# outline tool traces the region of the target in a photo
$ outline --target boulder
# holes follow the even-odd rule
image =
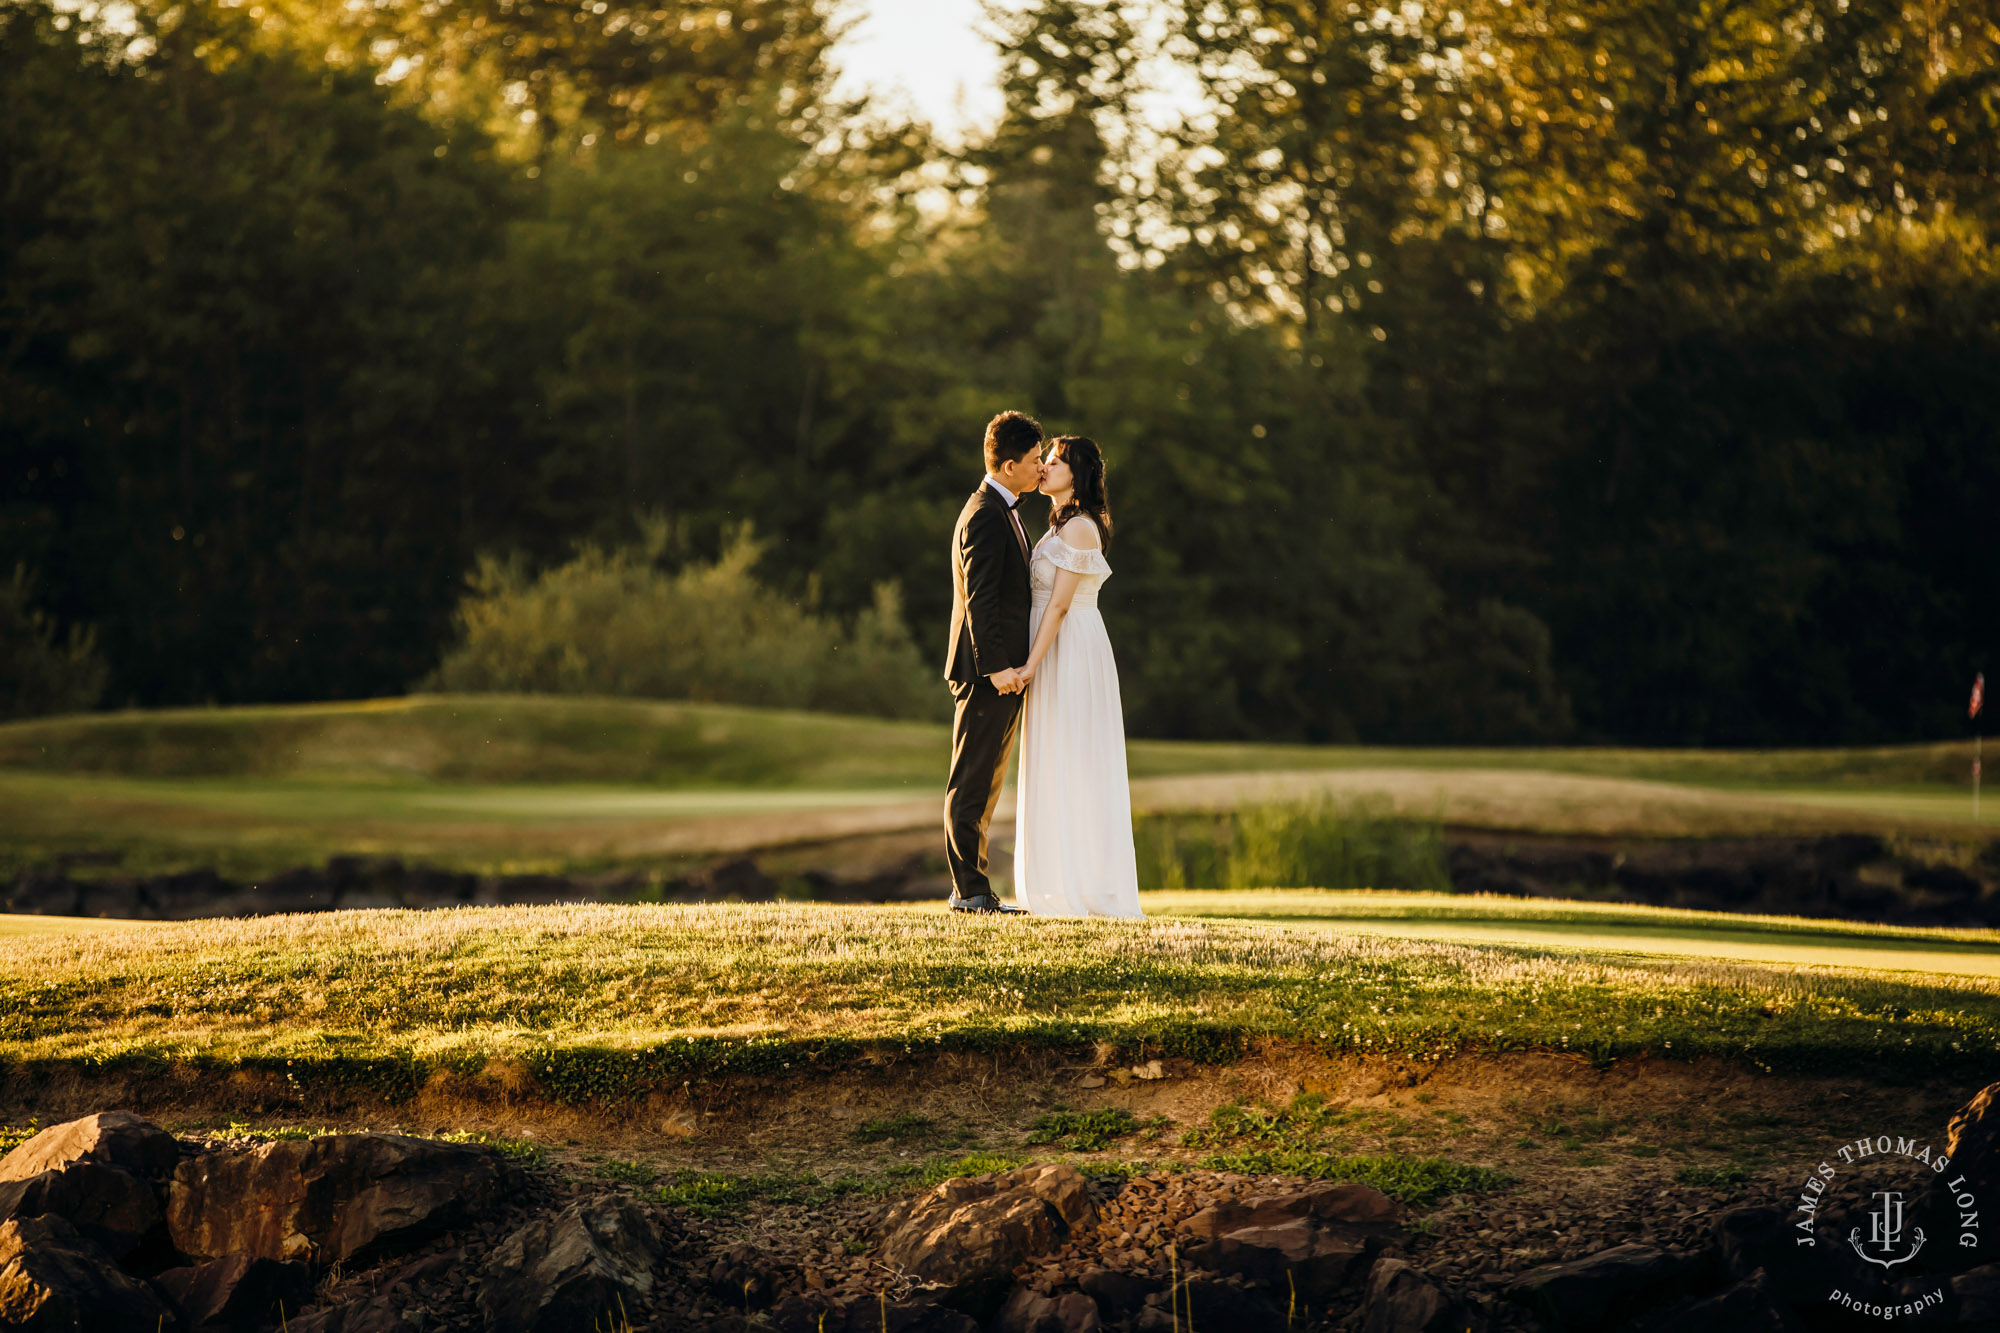
[[[866,1298],[845,1301],[795,1294],[780,1301],[762,1318],[782,1333],[980,1333],[980,1325],[965,1314],[924,1295],[897,1300]]]
[[[1094,1300],[1088,1294],[1073,1292],[1051,1296],[1038,1293],[1027,1287],[1017,1287],[989,1326],[990,1333],[1098,1333],[1102,1326],[1099,1310]]]
[[[58,1216],[0,1221],[0,1327],[27,1333],[132,1333],[136,1330],[171,1331],[181,1328],[176,1317],[149,1287],[119,1270],[109,1254]]]
[[[1785,1309],[1785,1301],[1777,1295],[1769,1275],[1760,1268],[1721,1291],[1705,1297],[1685,1300],[1646,1314],[1625,1327],[1624,1333],[1679,1333],[1683,1330],[1697,1329],[1704,1333],[1791,1333],[1797,1326]],[[1825,1291],[1814,1291],[1811,1305],[1818,1306],[1824,1302]]]
[[[881,1263],[909,1278],[946,1287],[954,1304],[983,1313],[992,1310],[1004,1293],[1017,1264],[1060,1246],[1069,1236],[1096,1225],[1085,1178],[1071,1166],[1040,1163],[1006,1173],[948,1181],[895,1207],[882,1224]]]
[[[124,1111],[107,1111],[47,1128],[0,1158],[0,1183],[22,1180],[75,1162],[89,1162],[117,1168],[147,1179],[171,1174],[180,1160],[180,1146],[172,1136],[135,1114]]]
[[[154,1186],[124,1169],[78,1159],[25,1178],[0,1183],[0,1220],[53,1216],[64,1219],[118,1260],[126,1259],[154,1234],[161,1222],[161,1212]]]
[[[1163,1289],[1164,1281],[1104,1268],[1094,1268],[1083,1272],[1077,1284],[1096,1304],[1103,1318],[1112,1322],[1123,1321],[1138,1311],[1151,1296]]]
[[[655,1287],[654,1269],[667,1247],[659,1228],[641,1208],[625,1199],[574,1203],[554,1217],[537,1219],[504,1239],[485,1267],[479,1301],[491,1333],[561,1333],[620,1316]]]
[[[178,1310],[188,1333],[256,1333],[298,1314],[311,1300],[313,1283],[308,1265],[236,1254],[200,1266],[172,1269],[154,1278],[155,1285]]]
[[[718,1254],[706,1273],[706,1284],[710,1292],[732,1308],[740,1309],[761,1308],[771,1302],[777,1286],[776,1276],[771,1268],[767,1251],[751,1243],[740,1243]]]
[[[1236,1274],[1267,1286],[1287,1299],[1319,1307],[1335,1292],[1360,1279],[1385,1245],[1401,1240],[1400,1207],[1389,1197],[1365,1186],[1320,1184],[1297,1192],[1261,1196],[1214,1205],[1189,1217],[1179,1228],[1193,1242],[1183,1251],[1188,1265],[1222,1274]]]
[[[1370,1271],[1362,1310],[1361,1333],[1461,1333],[1470,1322],[1460,1300],[1407,1261],[1393,1257],[1382,1257]]]
[[[173,1177],[166,1212],[171,1239],[182,1252],[199,1261],[239,1254],[277,1260],[363,1264],[485,1215],[511,1189],[515,1175],[496,1151],[483,1145],[453,1144],[390,1134],[349,1134],[269,1143],[244,1152],[210,1154],[184,1162]]]
[[[388,1293],[313,1311],[300,1318],[288,1320],[285,1326],[286,1333],[415,1333],[423,1327],[422,1317],[412,1310],[407,1311],[413,1318],[405,1320],[406,1305]]]
[[[1632,1242],[1576,1260],[1545,1265],[1526,1272],[1507,1285],[1505,1294],[1565,1330],[1599,1330],[1685,1294],[1689,1283],[1697,1279],[1706,1266],[1702,1257]]]
[[[1132,1326],[1141,1333],[1180,1333],[1189,1328],[1200,1330],[1228,1330],[1232,1333],[1281,1333],[1291,1327],[1285,1311],[1268,1299],[1266,1295],[1241,1279],[1196,1276],[1150,1298]]]
[[[1984,1199],[2000,1198],[2000,1083],[1994,1083],[1981,1090],[1949,1120],[1946,1133],[1946,1150],[1952,1161],[1951,1178],[1965,1177],[1970,1191]]]
[[[2000,1264],[1988,1264],[1951,1277],[1950,1283],[1959,1322],[1963,1327],[1985,1329],[2000,1328]]]

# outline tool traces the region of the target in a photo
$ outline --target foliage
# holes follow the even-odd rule
[[[1443,1158],[1390,1155],[1335,1155],[1311,1151],[1253,1150],[1205,1155],[1196,1163],[1201,1169],[1239,1172],[1256,1175],[1276,1174],[1367,1185],[1413,1206],[1427,1206],[1453,1193],[1490,1192],[1507,1184],[1508,1176],[1494,1169],[1454,1162]]]
[[[671,514],[689,567],[725,560],[746,518],[768,540],[758,582],[813,615],[940,643],[950,605],[945,542],[993,410],[1020,406],[1105,444],[1120,527],[1106,603],[1136,735],[1426,743],[1834,744],[1949,735],[1999,622],[1984,535],[2000,475],[2000,405],[1979,390],[1999,349],[2000,29],[1971,1],[1416,0],[1393,8],[1277,0],[1189,0],[1171,13],[1121,0],[1036,0],[995,17],[1006,111],[992,134],[958,149],[831,91],[829,0],[223,6],[211,0],[111,11],[10,0],[0,5],[0,434],[0,566],[39,569],[51,622],[96,627],[111,699],[149,705],[369,697],[408,687],[450,652],[462,580],[510,569],[526,588],[577,552],[631,550],[647,513]],[[1146,88],[1165,61],[1212,99],[1203,114],[1167,125]]]
[[[1096,1152],[1105,1150],[1117,1139],[1137,1133],[1142,1126],[1133,1113],[1123,1108],[1104,1108],[1083,1112],[1059,1110],[1042,1114],[1031,1127],[1027,1140],[1031,1144],[1055,1144],[1069,1151]]]
[[[458,616],[462,636],[427,684],[442,690],[630,696],[800,708],[893,717],[936,717],[947,700],[908,638],[894,583],[877,585],[875,606],[857,617],[851,630],[762,586],[751,573],[760,549],[745,530],[714,564],[692,563],[669,575],[657,567],[666,534],[660,528],[646,547],[609,552],[587,547],[570,562],[531,578],[518,563],[482,562]]]
[[[1367,804],[1322,797],[1292,803],[1250,804],[1230,814],[1215,816],[1156,814],[1137,817],[1134,832],[1141,888],[1240,888],[1338,886],[1450,891],[1440,824],[1405,820]]]
[[[926,1138],[933,1134],[937,1126],[931,1118],[908,1112],[899,1112],[893,1116],[866,1120],[853,1131],[852,1137],[856,1142],[870,1143]]]
[[[25,568],[17,566],[10,581],[0,585],[0,720],[82,711],[95,706],[104,689],[108,669],[96,652],[95,631],[74,625],[62,638],[45,615],[31,607],[32,583]]]

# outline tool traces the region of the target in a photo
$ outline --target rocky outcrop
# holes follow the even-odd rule
[[[187,1333],[255,1333],[295,1318],[311,1298],[313,1283],[310,1267],[300,1262],[284,1262],[235,1254],[203,1265],[170,1270],[153,1279],[155,1286],[178,1310]]]
[[[2000,1199],[2000,1082],[1981,1089],[1948,1122],[1946,1134],[1946,1151],[1951,1157],[1953,1178],[1964,1176],[1970,1191],[1984,1199]]]
[[[1700,1256],[1639,1244],[1625,1244],[1573,1261],[1545,1265],[1526,1272],[1507,1286],[1506,1295],[1550,1321],[1559,1329],[1590,1333],[1671,1302],[1697,1284],[1705,1264]]]
[[[1361,1317],[1361,1333],[1460,1333],[1471,1321],[1462,1303],[1451,1293],[1405,1260],[1384,1256],[1370,1270]]]
[[[1071,1166],[1039,1164],[1000,1174],[951,1180],[893,1209],[882,1225],[881,1263],[917,1282],[936,1284],[950,1291],[957,1302],[990,1306],[1001,1298],[1017,1264],[1058,1247],[1070,1234],[1095,1226],[1095,1213],[1085,1178]]]
[[[0,1220],[61,1217],[108,1252],[115,1261],[127,1258],[159,1228],[162,1214],[153,1184],[126,1171],[89,1161],[77,1161],[0,1185]]]
[[[1078,1291],[1049,1297],[1024,1287],[1016,1289],[989,1326],[990,1333],[1097,1333],[1103,1326],[1096,1302],[1087,1294]]]
[[[216,1259],[230,1254],[322,1264],[361,1262],[486,1214],[508,1189],[510,1171],[498,1153],[483,1145],[409,1138],[399,1134],[332,1134],[323,1138],[279,1141],[238,1153],[213,1153],[181,1163],[167,1197],[167,1229],[179,1251],[195,1259]]]
[[[122,1272],[108,1253],[58,1216],[0,1221],[0,1327],[27,1333],[131,1333],[135,1330],[178,1330],[181,1326],[176,1316],[145,1283]]]
[[[33,1136],[0,1159],[0,1182],[19,1181],[57,1167],[86,1162],[116,1168],[144,1178],[158,1178],[173,1172],[182,1154],[177,1139],[130,1111],[107,1111],[53,1126]]]
[[[1400,1207],[1389,1197],[1365,1186],[1321,1184],[1295,1192],[1259,1196],[1209,1207],[1187,1219],[1180,1228],[1190,1242],[1184,1252],[1188,1265],[1219,1274],[1236,1275],[1296,1296],[1316,1307],[1337,1291],[1360,1280],[1383,1247],[1401,1240]]]
[[[553,1218],[538,1219],[505,1238],[486,1266],[479,1303],[491,1333],[557,1333],[615,1323],[655,1287],[655,1268],[666,1246],[662,1234],[646,1212],[628,1201],[575,1203]]]
[[[767,1315],[764,1323],[782,1333],[981,1333],[981,1325],[969,1316],[928,1295],[913,1298],[834,1301],[794,1294],[780,1301]]]
[[[22,1143],[0,1160],[0,1220],[60,1217],[120,1261],[157,1239],[162,1218],[155,1182],[174,1169],[182,1153],[176,1139],[129,1111],[110,1111],[53,1126]]]

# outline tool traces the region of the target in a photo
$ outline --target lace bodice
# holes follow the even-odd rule
[[[1085,607],[1094,608],[1097,604],[1099,590],[1112,571],[1102,551],[1077,549],[1064,542],[1057,532],[1051,531],[1043,537],[1034,550],[1031,568],[1032,599],[1038,604],[1046,601],[1053,595],[1057,569],[1065,569],[1084,576],[1071,603],[1072,609]]]

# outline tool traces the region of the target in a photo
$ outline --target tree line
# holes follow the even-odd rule
[[[1136,733],[1329,741],[1836,744],[1951,735],[1969,676],[1991,660],[2000,347],[2000,24],[1968,0],[1409,0],[1396,9],[1331,0],[1041,0],[998,17],[1006,111],[994,132],[962,145],[834,91],[835,0],[503,0],[140,4],[134,13],[0,0],[0,576],[19,569],[5,616],[16,709],[68,706],[328,699],[401,692],[467,649],[468,578],[552,576],[607,553],[697,571],[755,541],[758,600],[900,654],[885,606],[926,656],[944,639],[949,523],[976,477],[978,429],[1003,406],[1104,444],[1120,526],[1106,604]],[[1148,90],[1169,67],[1200,90],[1203,113],[1162,124]]]

